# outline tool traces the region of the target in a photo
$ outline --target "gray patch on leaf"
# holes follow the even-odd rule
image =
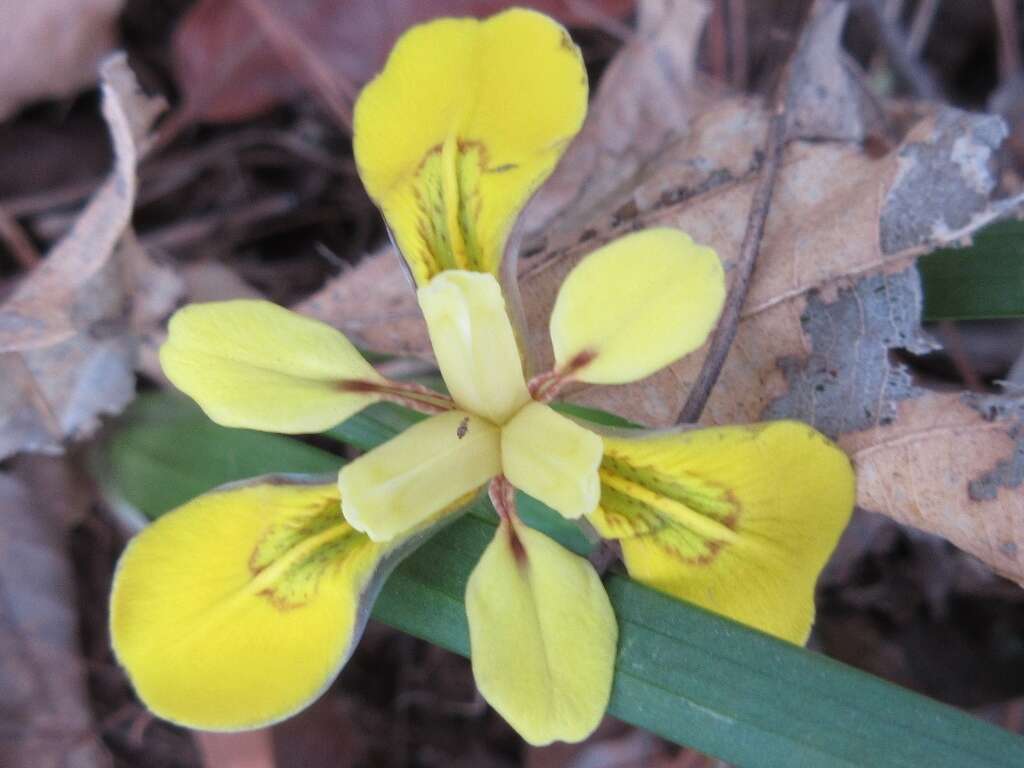
[[[996,499],[1000,488],[1015,489],[1020,487],[1024,481],[1024,397],[966,394],[963,399],[971,407],[980,413],[986,421],[1009,421],[1007,435],[1016,442],[1012,455],[1008,458],[999,462],[989,471],[971,481],[968,486],[968,496],[973,501],[984,501]]]
[[[896,418],[896,401],[915,397],[919,391],[906,367],[889,359],[889,348],[903,348],[920,354],[938,346],[919,327],[922,296],[919,277],[915,267],[893,275],[872,275],[861,280],[852,287],[840,290],[835,301],[825,302],[816,294],[811,294],[801,320],[803,331],[810,341],[811,353],[806,359],[786,356],[777,362],[789,385],[788,392],[770,403],[762,414],[765,419],[796,418],[811,424],[830,437],[889,423]]]
[[[880,243],[883,253],[890,254],[910,248],[948,240],[950,234],[968,227],[977,215],[989,210],[989,195],[997,182],[991,167],[992,155],[1008,134],[1005,122],[997,116],[973,114],[950,108],[943,108],[937,113],[929,140],[905,144],[899,151],[899,171],[886,197],[880,221]]]

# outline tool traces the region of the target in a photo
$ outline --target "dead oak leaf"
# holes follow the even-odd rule
[[[0,26],[0,69],[4,74],[0,87],[0,119],[8,117],[24,105],[39,99],[68,96],[95,83],[96,68],[101,58],[114,49],[118,19],[125,0],[37,0],[29,3],[6,3]]]
[[[0,764],[13,768],[36,768],[40,766],[61,765],[91,768],[107,765],[108,758],[94,734],[85,681],[85,672],[78,646],[78,625],[73,574],[66,556],[64,534],[60,521],[42,513],[39,501],[17,475],[0,472],[0,691],[0,719],[6,726],[0,736]]]
[[[122,54],[109,58],[102,67],[104,116],[110,129],[115,158],[114,170],[75,222],[69,233],[52,249],[45,260],[21,282],[0,309],[0,379],[6,384],[0,391],[0,458],[22,450],[59,453],[64,438],[84,436],[96,427],[98,414],[119,412],[133,397],[137,330],[156,324],[177,300],[177,278],[151,262],[128,228],[136,193],[136,165],[147,144],[150,129],[163,104],[142,94]]]

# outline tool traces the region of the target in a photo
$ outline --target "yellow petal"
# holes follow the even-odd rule
[[[434,353],[450,394],[461,407],[500,425],[529,400],[518,349],[499,285],[494,276],[462,271],[451,271],[439,275],[417,293],[426,321]]]
[[[514,8],[483,21],[445,18],[412,28],[399,39],[382,72],[366,86],[356,103],[354,117],[354,150],[359,173],[369,193],[382,210],[400,250],[420,286],[445,268],[497,273],[510,230],[527,200],[548,175],[583,121],[587,102],[587,79],[580,52],[560,25],[536,12]]]
[[[191,305],[179,310],[170,321],[168,339],[159,352],[162,368],[173,384],[195,400],[212,420],[223,425],[286,433],[312,433],[328,429],[380,398],[371,394],[344,390],[345,382],[379,382],[383,380],[345,337],[335,329],[263,300],[239,300]]]
[[[573,742],[586,738],[598,726],[609,701],[617,639],[617,625],[613,611],[600,579],[590,563],[521,523],[504,520],[471,575],[466,592],[466,608],[470,632],[472,666],[477,686],[485,698],[529,744],[542,745],[557,740]]]
[[[238,730],[259,727],[288,717],[318,697],[335,678],[356,643],[381,580],[397,558],[396,544],[378,545],[351,528],[342,517],[336,485],[303,485],[278,477],[267,477],[204,494],[161,518],[131,541],[121,558],[113,584],[110,622],[114,650],[145,706],[164,719],[202,730]]]
[[[524,407],[501,429],[502,470],[504,474],[513,485],[569,518],[576,518],[595,511],[600,495],[598,469],[602,458],[603,444],[599,436],[556,412],[546,405],[533,402]]]
[[[689,236],[675,229],[656,228],[627,235],[591,253],[568,275],[559,291],[549,323],[557,370],[572,370],[574,379],[597,384],[627,383],[646,377],[702,345],[717,321],[725,296],[724,272],[714,250],[694,243]]]
[[[854,502],[854,475],[848,459],[833,443],[804,423],[784,422],[696,430],[641,439],[605,438],[601,502],[591,520],[604,538],[620,538],[629,575],[652,587],[797,644],[805,642],[814,618],[814,585],[848,521]]]
[[[493,425],[482,419],[457,411],[451,411],[422,421],[342,468],[339,477],[339,486],[344,499],[346,517],[352,526],[366,533],[373,541],[388,541],[459,502],[500,472],[499,432]]]

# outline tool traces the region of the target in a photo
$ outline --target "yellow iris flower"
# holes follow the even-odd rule
[[[431,416],[341,469],[336,483],[284,476],[259,478],[210,492],[161,518],[132,541],[119,564],[112,595],[111,626],[115,651],[145,704],[166,719],[209,731],[253,728],[288,717],[320,694],[339,672],[358,638],[378,587],[395,563],[485,487],[500,518],[496,534],[468,580],[465,598],[474,675],[484,697],[531,744],[579,740],[593,731],[607,707],[613,675],[618,625],[598,575],[590,563],[522,522],[516,514],[514,487],[621,545],[627,570],[643,583],[793,642],[804,642],[813,619],[813,585],[850,514],[854,479],[846,456],[811,428],[792,422],[698,430],[608,432],[563,416],[548,405],[569,383],[620,384],[643,378],[703,344],[720,312],[726,289],[717,254],[674,229],[653,229],[628,235],[589,254],[562,284],[550,321],[555,368],[527,380],[499,275],[513,223],[582,123],[588,90],[581,57],[563,28],[539,13],[515,9],[485,20],[443,19],[414,28],[399,40],[382,73],[364,89],[356,106],[354,147],[361,178],[380,208],[412,275],[448,395],[380,376],[339,331],[266,302],[238,301],[188,306],[173,317],[160,359],[169,379],[222,425],[291,433],[322,432],[373,403],[387,399]]]

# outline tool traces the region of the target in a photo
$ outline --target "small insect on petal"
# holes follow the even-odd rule
[[[375,541],[387,541],[445,510],[479,488],[500,472],[500,440],[497,428],[484,420],[456,410],[426,419],[342,468],[339,477],[339,486],[345,502],[347,520],[357,529],[365,532]]]
[[[701,346],[714,326],[721,311],[725,295],[724,271],[714,250],[695,244],[689,236],[675,229],[656,228],[627,235],[593,252],[574,268],[562,284],[551,315],[550,328],[557,371],[566,371],[576,380],[599,384],[623,384],[644,378]]]

